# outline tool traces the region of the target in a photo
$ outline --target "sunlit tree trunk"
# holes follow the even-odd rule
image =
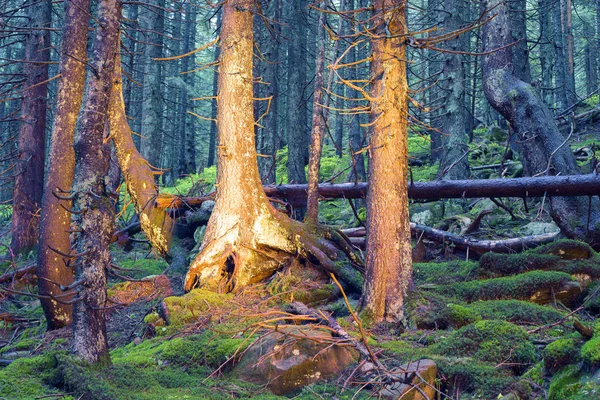
[[[141,114],[141,132],[142,136],[141,145],[141,153],[152,166],[160,168],[160,157],[162,149],[162,116],[163,109],[162,104],[163,64],[152,59],[161,58],[163,53],[163,36],[159,34],[152,34],[152,32],[164,32],[164,10],[165,0],[156,0],[155,4],[157,8],[151,7],[142,11],[141,16],[142,26],[147,32],[144,40],[146,41],[143,83],[143,100]]]
[[[105,179],[109,169],[110,147],[104,143],[104,134],[111,93],[119,42],[119,23],[121,15],[121,4],[119,0],[101,0],[98,6],[98,19],[99,24],[96,28],[91,65],[95,71],[88,81],[86,98],[79,126],[75,136],[75,174],[72,192],[75,196],[74,207],[77,212],[73,218],[74,225],[80,230],[75,243],[78,254],[75,264],[77,297],[73,307],[73,352],[85,362],[96,363],[109,361],[107,336],[105,320],[106,296],[106,270],[110,265],[110,246],[114,225],[114,208],[107,192],[107,183]]]
[[[399,322],[403,319],[404,298],[412,277],[411,242],[408,209],[408,150],[407,137],[408,87],[406,73],[406,36],[408,32],[406,17],[406,0],[375,0],[374,5],[371,73],[372,77],[371,102],[371,119],[372,129],[368,154],[369,160],[369,187],[367,201],[367,246],[365,283],[361,305],[368,318],[374,322]]]
[[[323,239],[306,231],[301,223],[292,220],[275,210],[268,200],[261,184],[255,148],[252,75],[254,0],[229,0],[223,4],[223,21],[221,33],[221,50],[219,66],[217,126],[218,130],[216,199],[214,208],[206,229],[201,251],[190,267],[185,282],[186,291],[199,286],[222,291],[231,291],[262,280],[270,276],[284,264],[292,259],[308,260],[319,265],[328,271],[339,273],[341,279],[351,282],[353,288],[357,289],[360,278],[352,271],[337,266],[336,262],[338,255],[334,247],[324,243]]]
[[[16,176],[13,198],[12,237],[11,248],[14,253],[28,252],[34,247],[38,239],[39,217],[39,209],[41,205],[43,188],[47,99],[47,90],[48,68],[50,49],[51,4],[50,0],[42,0],[29,5],[26,10],[29,30],[26,37],[25,48],[25,62],[23,66],[23,72],[25,76],[24,89],[22,95]]]
[[[208,149],[207,168],[215,164],[215,157],[217,129],[216,123],[212,122],[210,128]],[[216,20],[216,34],[220,36],[222,23],[222,7],[217,11]],[[215,67],[213,75],[213,95],[216,96],[218,88],[218,67]],[[217,102],[215,98],[211,103],[212,118],[216,118],[217,114]],[[214,60],[215,62],[219,61],[221,45],[220,43],[215,48]]]
[[[71,215],[67,210],[71,208],[71,201],[67,192],[72,188],[75,163],[75,156],[73,148],[74,133],[84,91],[86,65],[80,61],[86,59],[90,4],[89,0],[83,0],[76,2],[65,2],[65,16],[60,65],[61,80],[58,89],[55,118],[52,133],[49,155],[47,177],[43,196],[40,239],[37,266],[39,293],[44,296],[58,296],[68,303],[70,297],[64,297],[59,285],[68,286],[74,279],[72,260],[60,254],[69,254],[71,250],[70,229]],[[72,305],[60,303],[54,299],[42,298],[41,303],[44,310],[49,329],[58,329],[71,323]],[[58,196],[66,198],[60,200]]]

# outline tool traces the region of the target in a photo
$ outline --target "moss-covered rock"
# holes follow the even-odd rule
[[[596,367],[600,366],[600,336],[596,335],[591,339],[584,344],[581,349],[581,357],[588,365]]]
[[[164,318],[168,325],[172,326],[171,330],[189,323],[198,321],[202,317],[211,318],[216,316],[209,311],[215,308],[233,308],[234,306],[229,300],[233,299],[231,294],[221,294],[204,289],[195,289],[182,296],[174,296],[168,297],[163,300],[164,305],[162,309],[164,313]]]
[[[418,285],[429,284],[449,284],[457,282],[463,282],[470,278],[471,279],[476,278],[475,273],[478,269],[478,265],[476,262],[452,261],[453,262],[437,263],[417,263],[413,265],[414,279]]]
[[[476,311],[471,308],[455,304],[448,304],[448,318],[451,326],[458,328],[462,327],[481,320],[482,318],[480,314]]]
[[[49,353],[31,358],[21,358],[16,360],[5,368],[0,369],[0,397],[8,399],[32,399],[55,394],[59,394],[62,392],[52,385],[57,376],[56,361],[53,354]]]
[[[510,365],[513,370],[522,371],[535,361],[535,347],[529,342],[527,333],[520,327],[504,321],[483,320],[464,327],[454,332],[446,339],[435,345],[440,354],[461,357],[472,357],[480,361]]]
[[[502,320],[516,324],[529,324],[540,325],[547,324],[558,321],[563,317],[564,313],[548,306],[544,306],[520,300],[490,300],[488,301],[477,301],[469,304],[468,307],[479,315],[484,319]]]
[[[549,271],[533,271],[514,276],[463,282],[440,286],[431,289],[441,294],[469,302],[481,300],[522,299],[541,304],[549,303],[555,299],[571,304],[581,292],[581,286],[572,280],[571,276],[563,272]]]
[[[579,360],[579,347],[580,343],[574,339],[570,338],[561,338],[547,345],[542,352],[542,355],[546,371],[553,373],[570,364],[576,364]]]
[[[511,275],[534,270],[547,270],[560,271],[575,275],[586,275],[593,278],[600,277],[600,261],[597,254],[588,244],[572,240],[561,240],[518,254],[485,253],[480,260],[480,268],[482,273],[491,273],[499,275]]]

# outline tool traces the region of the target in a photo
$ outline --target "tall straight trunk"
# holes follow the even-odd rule
[[[16,176],[13,197],[13,212],[11,234],[12,234],[11,249],[15,254],[30,251],[36,244],[38,240],[39,220],[39,209],[41,205],[43,189],[47,98],[47,91],[48,65],[50,48],[51,6],[51,0],[42,0],[32,4],[27,10],[28,25],[29,29],[26,37],[25,48],[25,62],[23,66],[23,73],[25,77],[24,88],[22,95]]]
[[[598,63],[597,44],[595,40],[596,33],[595,24],[586,22],[584,24],[585,48],[585,63],[586,89],[587,95],[591,95],[594,91],[598,89]]]
[[[180,165],[183,174],[187,174],[196,172],[195,123],[196,118],[187,113],[193,106],[189,99],[194,90],[195,84],[194,74],[184,74],[185,87],[180,94],[180,112],[179,116],[182,120],[180,126],[179,136],[181,147],[179,155]],[[196,9],[192,4],[186,2],[185,15],[185,21],[183,49],[183,53],[187,53],[195,48],[196,31],[196,18],[197,14]],[[181,63],[181,70],[185,72],[190,69],[190,60],[192,66],[196,57],[184,57]]]
[[[565,50],[563,32],[563,20],[561,4],[562,0],[556,0],[551,2],[551,16],[552,38],[554,49],[556,55],[555,62],[555,96],[558,109],[561,111],[570,105],[566,93],[566,84],[567,64],[565,58]]]
[[[289,34],[291,39],[288,52],[289,64],[288,75],[288,98],[287,117],[289,124],[287,133],[288,151],[288,160],[287,167],[289,183],[306,183],[305,167],[307,159],[308,140],[306,99],[303,95],[307,85],[307,24],[304,10],[306,5],[306,0],[295,0],[290,2],[290,8],[288,16]]]
[[[538,0],[539,30],[540,49],[539,53],[541,73],[541,88],[540,92],[546,105],[551,106],[553,103],[552,89],[553,81],[553,67],[555,60],[555,49],[553,45],[553,38],[550,14],[553,0]]]
[[[143,100],[141,114],[141,132],[142,136],[141,145],[141,152],[145,159],[154,167],[160,167],[160,156],[162,147],[162,90],[163,70],[162,63],[152,60],[163,56],[163,39],[162,35],[148,33],[144,40],[147,41],[145,51],[143,86]],[[164,29],[164,12],[160,7],[164,8],[165,0],[156,0],[155,5],[160,8],[150,7],[141,13],[141,24],[143,29],[162,33]]]
[[[575,50],[574,45],[572,21],[572,0],[561,0],[561,4],[563,17],[563,31],[566,54],[565,52],[567,70],[566,68],[566,94],[569,107],[576,103],[577,99],[575,83],[575,73],[574,56]]]
[[[515,76],[519,79],[527,83],[531,83],[531,72],[529,60],[529,53],[527,39],[527,19],[526,12],[527,4],[526,0],[512,0],[508,3],[511,19],[511,28],[513,40],[514,42],[519,41],[513,48],[513,59]]]
[[[466,35],[462,35],[448,42],[443,45],[449,52],[444,54],[441,80],[439,84],[443,94],[443,108],[438,123],[443,134],[442,139],[443,148],[440,163],[439,176],[451,179],[467,179],[469,175],[469,164],[466,155],[469,151],[467,129],[466,101],[465,97],[466,81],[464,62],[463,57],[458,52],[467,51]],[[445,9],[449,12],[444,14],[444,19],[442,23],[445,32],[454,32],[464,25],[461,16],[465,14],[464,0],[450,0],[445,2]]]
[[[574,175],[578,173],[576,160],[558,129],[550,111],[541,100],[532,86],[516,78],[513,72],[512,54],[508,46],[511,42],[508,13],[504,3],[500,3],[494,10],[497,16],[483,27],[483,52],[498,48],[503,49],[483,56],[483,81],[485,94],[490,104],[510,122],[516,136],[519,151],[526,175],[546,174],[553,175]],[[555,197],[550,199],[552,217],[561,230],[567,237],[586,241],[596,247],[600,246],[600,208],[596,199],[592,200],[590,204],[588,199],[575,197]],[[482,3],[482,7],[490,7],[496,4],[495,0],[487,0]]]
[[[212,122],[210,128],[208,150],[207,167],[214,165],[216,160],[215,156],[217,133],[217,127],[216,122]],[[222,8],[217,11],[216,20],[216,33],[218,37],[220,34],[222,22]],[[215,67],[213,75],[213,96],[217,96],[218,86],[218,67]],[[212,111],[211,115],[214,120],[217,116],[217,100],[213,99],[211,107]],[[215,49],[214,60],[216,63],[220,57],[221,44],[219,43]]]
[[[60,69],[61,78],[58,90],[55,118],[53,127],[49,154],[47,175],[42,204],[40,243],[37,262],[37,269],[39,294],[45,296],[60,297],[67,303],[71,297],[63,298],[63,292],[58,285],[67,286],[73,282],[72,260],[60,254],[69,254],[71,250],[70,229],[71,215],[67,210],[71,208],[71,201],[65,192],[72,188],[75,165],[75,154],[72,146],[77,119],[81,107],[85,81],[86,65],[78,60],[86,59],[90,1],[83,0],[75,4],[71,2],[65,2],[65,18],[61,50]],[[49,330],[61,328],[71,323],[72,306],[43,296],[40,300],[44,311]]]
[[[282,13],[282,0],[274,0],[269,2],[268,15],[274,22],[269,30],[272,34],[267,34],[267,38],[265,52],[265,56],[269,61],[264,73],[263,79],[268,84],[263,88],[265,97],[270,97],[270,110],[260,123],[264,128],[260,129],[258,149],[261,154],[265,156],[258,159],[260,173],[263,183],[276,183],[276,163],[277,139],[279,128],[278,118],[279,104],[279,76],[280,68],[279,64],[280,56],[281,27],[280,24]]]
[[[105,177],[109,173],[110,147],[104,143],[104,133],[111,94],[112,85],[119,46],[119,25],[121,14],[121,2],[117,0],[101,0],[98,6],[98,16],[91,65],[96,73],[92,74],[88,82],[86,97],[79,128],[76,132],[74,145],[76,162],[73,189],[74,199],[74,208],[80,212],[73,217],[74,225],[81,230],[75,242],[78,254],[75,265],[77,287],[79,292],[73,307],[73,350],[76,355],[88,363],[99,363],[109,361],[108,345],[105,319],[106,297],[106,270],[110,265],[111,260],[109,248],[114,228],[114,208],[108,196]]]
[[[318,187],[320,163],[322,148],[322,143],[326,126],[326,119],[323,104],[324,66],[325,62],[325,47],[326,43],[325,30],[325,13],[322,12],[319,17],[316,37],[318,50],[317,54],[313,96],[312,128],[309,155],[307,211],[305,218],[305,223],[317,225],[318,221]]]
[[[367,237],[365,279],[362,301],[362,307],[369,319],[374,322],[387,321],[399,324],[403,317],[405,295],[412,277],[411,242],[408,209],[408,87],[406,71],[406,36],[408,32],[406,16],[406,0],[375,0],[373,4],[373,17],[372,60],[371,118],[372,128],[369,152],[369,188],[367,197]]]
[[[355,114],[350,118],[349,137],[349,146],[352,157],[353,166],[348,179],[350,181],[364,181],[366,177],[364,158],[362,150],[365,146],[365,136],[361,127],[361,118],[362,114]],[[356,46],[348,53],[348,63],[350,64],[360,60],[366,58],[361,47]],[[349,71],[350,78],[357,81],[363,78],[360,68],[356,67]],[[344,0],[344,10],[349,10],[357,8],[360,6],[359,2],[354,2],[354,0]],[[358,91],[351,89],[348,92],[348,98],[361,98]],[[356,108],[360,103],[351,105]]]

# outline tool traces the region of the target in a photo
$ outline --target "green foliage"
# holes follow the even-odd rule
[[[454,332],[446,339],[435,345],[440,354],[462,357],[472,357],[480,361],[498,364],[503,363],[510,364],[515,371],[523,370],[525,366],[535,362],[535,347],[529,342],[527,333],[521,328],[508,322],[491,320],[483,320],[464,327]]]
[[[4,204],[0,204],[0,222],[6,222],[12,219],[12,209],[13,211],[12,205]]]
[[[578,367],[572,365],[565,368],[554,376],[550,384],[548,395],[549,400],[561,400],[572,399],[580,393],[581,389],[581,384],[579,381],[580,372]]]
[[[435,288],[434,290],[442,294],[463,300],[469,302],[477,300],[523,299],[528,299],[541,289],[558,291],[558,289],[571,280],[571,276],[563,272],[547,271],[533,271],[514,276],[456,283]]]
[[[578,362],[579,346],[579,342],[571,338],[561,338],[547,345],[542,352],[545,369],[550,372],[555,372],[570,364],[574,364]]]
[[[164,193],[178,195],[199,195],[199,193],[194,193],[200,189],[204,192],[209,192],[216,182],[216,166],[210,166],[212,167],[205,168],[201,174],[190,174],[182,178],[176,180],[174,185],[161,188],[161,192]]]
[[[137,279],[153,275],[159,275],[168,267],[168,263],[162,259],[157,259],[149,258],[145,259],[125,260],[119,263],[122,268],[130,270],[130,271],[125,272],[126,275]]]

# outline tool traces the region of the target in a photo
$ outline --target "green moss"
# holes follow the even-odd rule
[[[51,394],[57,394],[62,392],[52,386],[52,384],[56,379],[56,361],[53,354],[45,354],[35,357],[18,359],[5,368],[0,369],[0,397],[10,399],[31,399]]]
[[[600,336],[596,336],[586,342],[581,349],[581,356],[584,361],[588,364],[592,366],[600,366]]]
[[[531,303],[526,301],[514,300],[490,300],[488,301],[477,301],[469,304],[469,308],[478,313],[484,319],[502,320],[517,324],[532,324],[539,325],[548,324],[560,320],[564,313],[550,307]]]
[[[475,278],[474,273],[478,268],[478,264],[474,262],[454,261],[443,263],[417,263],[413,265],[414,277],[415,282],[420,285],[425,284],[448,284],[458,282],[462,282],[470,278]]]
[[[163,299],[169,311],[170,325],[170,330],[173,330],[186,324],[192,322],[197,321],[202,315],[207,313],[213,307],[219,307],[234,306],[228,301],[232,298],[232,294],[221,294],[203,289],[195,289],[182,296],[174,296]]]
[[[540,386],[542,386],[544,383],[545,378],[543,370],[543,363],[541,362],[539,363],[538,363],[530,369],[526,371],[523,375],[523,378],[526,379],[530,380]]]
[[[553,373],[570,364],[576,364],[579,360],[579,342],[574,339],[568,338],[562,338],[564,339],[559,339],[547,345],[542,352],[543,359],[546,370]]]
[[[162,259],[139,259],[135,260],[125,260],[120,263],[120,267],[131,270],[124,273],[128,276],[138,279],[149,276],[155,275],[159,275],[168,267],[168,263]]]
[[[548,397],[549,400],[562,400],[571,399],[580,394],[582,385],[579,380],[580,372],[578,366],[568,366],[554,376],[549,386]]]
[[[459,328],[481,320],[482,319],[481,315],[472,309],[467,307],[455,304],[448,304],[448,315],[450,323],[453,327]]]
[[[504,321],[484,320],[472,324],[455,331],[446,339],[435,345],[440,354],[462,357],[471,357],[484,362],[512,364],[512,368],[516,371],[522,370],[535,360],[535,347],[529,342],[527,333],[520,327]]]
[[[572,280],[570,275],[562,272],[548,271],[532,271],[515,276],[464,282],[441,286],[434,289],[438,293],[464,300],[469,302],[479,300],[522,299],[528,299],[541,290],[553,290],[557,292],[568,282]]]

